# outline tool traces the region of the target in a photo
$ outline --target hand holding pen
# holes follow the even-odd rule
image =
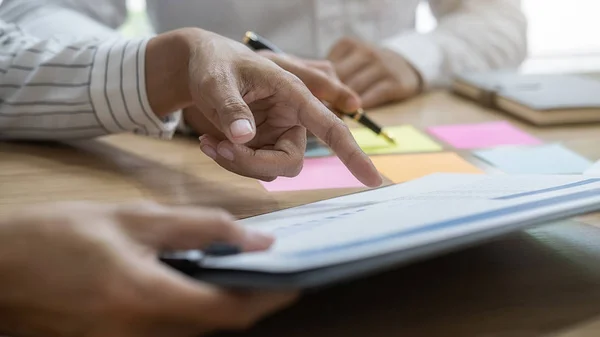
[[[335,76],[335,71],[327,61],[304,61],[307,62],[315,62],[314,67],[323,71],[322,76],[306,76],[313,81],[321,79],[320,83],[314,83],[304,80],[307,87],[320,99],[329,102],[337,111],[342,110],[341,114],[351,118],[362,125],[366,127],[389,142],[395,145],[395,139],[380,126],[369,118],[366,115],[360,106],[359,99],[348,87],[340,83],[336,86],[333,86],[331,81],[328,77]],[[252,49],[258,51],[268,51],[274,53],[269,58],[276,63],[278,63],[278,58],[290,58],[282,50],[266,39],[253,32],[247,32],[244,37],[243,42]],[[295,73],[299,73],[299,69],[291,72]]]

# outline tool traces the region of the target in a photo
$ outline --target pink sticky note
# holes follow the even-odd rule
[[[485,148],[506,145],[534,145],[541,144],[541,141],[511,125],[510,123],[503,121],[501,122],[495,122],[475,124],[452,125],[433,127],[427,130],[433,135],[458,149],[464,149]]]
[[[363,187],[363,185],[354,177],[337,157],[325,157],[323,158],[315,158],[305,159],[303,169],[297,177],[291,178],[280,177],[272,182],[261,182],[265,189],[272,192],[309,190],[343,188]]]

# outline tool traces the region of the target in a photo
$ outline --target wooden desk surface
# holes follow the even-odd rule
[[[508,236],[488,243],[402,268],[386,274],[308,295],[295,306],[269,319],[240,336],[289,337],[310,335],[314,337],[442,336],[505,337],[564,335],[569,337],[600,335],[600,324],[594,323],[600,311],[600,218],[592,214],[583,218],[546,226]],[[257,181],[236,176],[223,170],[202,155],[195,139],[177,138],[170,142],[127,135],[119,135],[98,140],[77,142],[65,145],[43,144],[0,143],[0,215],[21,206],[41,202],[78,199],[116,202],[144,198],[172,204],[206,205],[223,207],[239,217],[245,217],[356,191],[352,189],[267,194]],[[435,92],[400,105],[392,106],[372,112],[374,118],[385,125],[412,124],[420,128],[435,125],[510,119],[506,115],[482,108],[443,92]],[[517,126],[548,142],[562,141],[570,148],[592,160],[600,160],[600,125],[536,128],[511,119]],[[468,152],[458,151],[463,157],[490,172],[494,169],[475,159]],[[581,325],[581,330],[568,331]]]

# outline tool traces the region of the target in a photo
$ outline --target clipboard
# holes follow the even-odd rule
[[[448,236],[444,239],[438,239],[426,244],[421,244],[406,248],[392,249],[384,253],[350,259],[337,263],[330,263],[298,271],[288,271],[276,272],[261,270],[251,270],[203,267],[198,264],[183,271],[191,277],[200,281],[231,288],[274,290],[309,290],[327,287],[380,273],[435,256],[485,242],[500,236],[535,226],[548,224],[580,215],[600,210],[600,179],[578,176],[562,176],[562,182],[552,183],[552,175],[541,179],[548,181],[547,187],[535,190],[524,190],[518,194],[526,204],[539,204],[546,207],[541,212],[539,208],[528,216],[521,216],[519,221],[505,221],[499,225],[478,227],[466,234]],[[435,175],[444,179],[456,180],[460,182],[459,175]],[[369,191],[357,193],[351,197],[355,199],[369,194]],[[565,203],[544,205],[547,200],[563,201]],[[477,183],[478,178],[472,177],[463,180]],[[515,176],[495,176],[502,180],[510,179]],[[576,199],[569,199],[571,196],[581,196]],[[386,190],[394,193],[394,187]],[[502,207],[493,212],[503,211]],[[501,196],[496,200],[503,200]],[[431,179],[434,184],[436,179]]]

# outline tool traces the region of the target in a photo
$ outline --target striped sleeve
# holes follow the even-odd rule
[[[149,104],[145,89],[145,49],[148,39],[125,39],[117,38],[105,41],[84,40],[67,43],[55,40],[41,40],[24,34],[17,26],[0,23],[0,139],[52,140],[95,137],[108,134],[128,132],[166,138],[171,137],[181,118],[177,113],[164,120],[159,119],[153,112]]]

